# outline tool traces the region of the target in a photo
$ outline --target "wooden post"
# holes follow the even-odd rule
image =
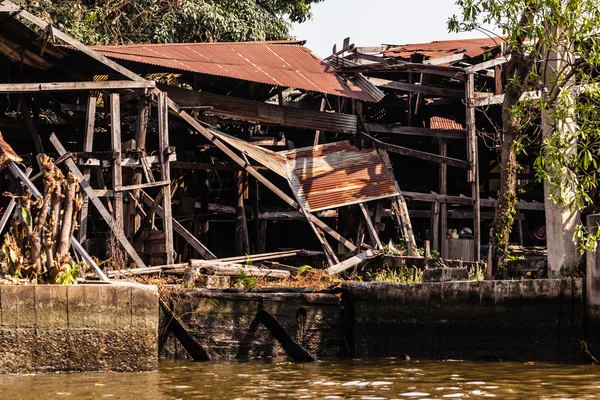
[[[259,182],[253,177],[252,182],[254,183],[253,188],[253,212],[254,216],[253,220],[254,236],[255,236],[254,241],[254,253],[260,253],[260,243],[261,239],[260,237],[261,233],[260,224],[260,217],[259,212],[260,214],[259,203]]]
[[[159,153],[161,168],[161,181],[170,182],[169,141],[168,118],[169,109],[167,102],[167,94],[161,91],[158,95],[158,122],[159,144]],[[163,186],[163,227],[165,235],[166,262],[169,264],[174,264],[173,247],[173,221],[171,205],[171,198],[170,185]]]
[[[474,260],[479,262],[480,256],[480,245],[481,241],[480,230],[481,223],[480,214],[480,197],[479,184],[478,161],[478,142],[475,121],[475,109],[473,105],[473,100],[475,96],[474,73],[468,73],[466,81],[466,109],[467,113],[466,118],[467,125],[468,159],[470,163],[470,168],[468,172],[469,183],[471,181],[473,205],[473,225],[474,247]]]
[[[93,151],[93,144],[95,124],[95,117],[97,101],[97,97],[91,96],[88,99],[85,127],[85,133],[83,149],[84,152],[89,152]],[[83,247],[88,251],[87,234],[87,224],[89,208],[89,197],[84,193],[82,207],[80,213],[80,222],[78,232],[79,240]],[[83,175],[86,180],[90,182],[91,170],[88,166],[83,169]]]
[[[317,146],[319,143],[321,130],[317,130],[315,133],[314,142],[314,146]],[[327,103],[326,96],[327,95],[323,95],[323,96],[320,107],[320,111],[323,112],[325,111],[326,103]]]
[[[141,152],[138,155],[144,158],[145,154],[148,121],[150,114],[150,100],[149,96],[145,95],[140,98],[138,108],[138,114],[135,137],[135,142],[137,150]],[[131,232],[137,232],[141,225],[141,217],[136,210],[135,205],[132,205],[129,212],[129,217],[132,221],[132,227]],[[134,185],[138,185],[142,183],[142,179],[143,173],[141,169],[135,169],[132,184]],[[132,192],[134,198],[139,201],[140,197],[140,190],[137,189]]]
[[[364,203],[360,203],[359,205],[363,214],[365,222],[366,222],[369,234],[373,245],[380,249],[383,249],[383,246],[379,238],[376,230],[372,221],[368,208]]]
[[[122,183],[121,150],[121,130],[120,107],[120,97],[119,93],[110,93],[110,100],[111,124],[111,145],[114,156],[112,163],[113,197],[114,220],[119,230],[123,231],[123,192],[121,191]]]
[[[236,179],[236,193],[237,199],[236,212],[235,235],[236,255],[250,254],[247,222],[245,213],[244,200],[244,171],[235,171]]]
[[[200,217],[201,224],[201,228],[200,228],[202,240],[205,243],[209,244],[209,211],[210,191],[211,187],[210,182],[210,171],[204,170],[201,174],[201,218]]]
[[[442,258],[448,258],[448,249],[447,234],[448,230],[447,219],[447,203],[443,202],[440,205],[440,253]],[[439,176],[440,184],[440,195],[447,195],[447,164],[440,164]],[[441,156],[446,157],[447,155],[447,141],[444,139],[439,139],[439,151]]]
[[[441,238],[440,231],[440,202],[435,202],[432,204],[431,223],[431,232],[430,236],[432,249],[441,252],[440,242]]]

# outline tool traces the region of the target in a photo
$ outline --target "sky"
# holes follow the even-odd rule
[[[335,43],[340,49],[344,38],[350,37],[351,42],[359,46],[377,46],[383,44],[398,44],[423,43],[439,40],[485,37],[483,33],[477,31],[457,34],[448,32],[447,19],[454,14],[458,14],[458,8],[452,0],[325,0],[312,6],[313,19],[301,24],[295,24],[291,34],[298,39],[307,40],[306,46],[321,57],[329,56]]]

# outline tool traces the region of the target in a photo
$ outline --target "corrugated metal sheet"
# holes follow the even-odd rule
[[[352,98],[365,101],[373,101],[371,97],[354,84],[338,75],[333,68],[322,63],[320,59],[298,41],[277,41],[275,42],[238,42],[163,44],[129,45],[117,46],[90,46],[95,50],[110,58],[149,64],[166,68],[220,76],[284,87],[288,87]]]
[[[427,59],[431,59],[440,58],[454,54],[465,53],[467,57],[471,58],[479,56],[488,50],[497,47],[502,43],[501,39],[495,38],[482,38],[478,39],[470,39],[439,41],[435,41],[430,43],[414,44],[408,44],[392,48],[384,52],[384,56],[389,57],[395,57],[407,59],[414,54],[421,54]]]
[[[464,128],[461,124],[451,119],[436,116],[430,118],[430,129],[449,130],[463,130]]]
[[[17,163],[21,163],[23,161],[21,157],[19,157],[9,144],[5,140],[0,132],[0,168],[5,167],[8,162],[12,161]]]
[[[395,184],[384,166],[375,149],[361,150],[354,147],[348,142],[339,142],[330,144],[294,150],[285,152],[288,162],[288,174],[292,188],[298,199],[308,211],[319,211],[397,195]]]

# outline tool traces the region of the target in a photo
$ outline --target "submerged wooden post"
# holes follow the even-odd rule
[[[475,109],[473,104],[473,100],[475,96],[474,73],[468,73],[466,81],[466,109],[467,111],[466,120],[468,151],[468,159],[470,163],[470,168],[468,171],[468,180],[471,184],[473,204],[473,225],[474,247],[474,260],[479,262],[480,256],[480,245],[481,241],[480,232],[480,195],[479,184],[478,161],[478,141],[476,132],[475,117]]]
[[[168,115],[167,94],[161,91],[158,95],[158,115],[159,153],[161,168],[161,181],[170,182],[169,142]],[[163,186],[163,229],[165,234],[166,264],[174,264],[173,247],[173,221],[171,205],[171,196],[170,185]]]

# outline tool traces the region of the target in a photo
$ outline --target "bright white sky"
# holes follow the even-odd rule
[[[447,19],[459,11],[453,0],[325,0],[323,2],[312,6],[313,12],[313,20],[293,26],[292,34],[298,39],[307,40],[306,46],[322,58],[330,55],[333,46],[336,42],[339,50],[344,38],[348,37],[358,46],[377,46],[383,44],[398,44],[421,43],[442,40],[485,37],[483,33],[477,31],[468,33],[448,34]]]

